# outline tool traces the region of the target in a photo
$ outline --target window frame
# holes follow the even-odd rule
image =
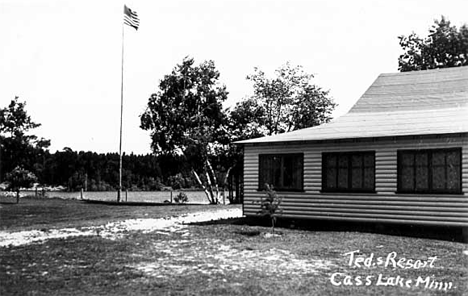
[[[407,194],[463,194],[463,182],[462,184],[463,167],[462,158],[463,156],[461,147],[454,147],[452,148],[445,148],[423,149],[401,149],[397,150],[397,189],[396,193]],[[459,174],[459,178],[458,182],[459,186],[457,189],[452,190],[444,188],[445,189],[434,189],[433,186],[433,177],[432,179],[434,173],[433,168],[432,158],[434,153],[443,152],[446,154],[453,151],[458,152],[459,162],[459,168],[458,172]],[[420,154],[427,153],[428,157],[428,163],[427,167],[428,171],[428,189],[421,190],[417,190],[415,183],[416,177],[416,170],[414,170],[413,175],[413,190],[406,189],[402,189],[403,167],[402,163],[403,159],[403,155],[406,153],[408,154],[412,153],[415,157],[418,153]],[[414,160],[413,167],[417,166],[416,165]],[[447,164],[445,164],[445,170],[447,170]],[[448,179],[446,175],[445,181],[446,183]]]
[[[284,168],[284,161],[285,157],[298,157],[300,160],[300,166],[301,164],[300,171],[301,179],[299,184],[299,188],[279,186],[275,186],[278,184],[268,184],[272,185],[274,190],[277,191],[301,192],[304,192],[304,153],[270,153],[266,154],[259,154],[258,161],[258,191],[262,191],[265,190],[265,185],[262,179],[263,173],[264,168],[262,168],[263,158],[270,158],[281,157],[281,163],[280,167]],[[282,178],[282,182],[284,185],[284,175],[280,178]],[[293,177],[294,179],[294,174]]]
[[[370,151],[356,151],[334,152],[322,152],[322,181],[321,192],[328,193],[376,193],[376,150]],[[353,179],[352,174],[353,168],[352,161],[352,157],[357,155],[361,156],[372,155],[373,159],[372,174],[373,172],[373,184],[372,188],[352,188]],[[336,175],[336,181],[338,184],[338,173],[339,165],[338,161],[339,157],[347,156],[347,188],[339,188],[337,183],[335,188],[330,188],[326,187],[328,182],[327,177],[327,171],[329,168],[327,164],[327,156],[337,156]],[[364,171],[365,167],[364,162],[361,167],[362,171],[362,182],[364,182]]]

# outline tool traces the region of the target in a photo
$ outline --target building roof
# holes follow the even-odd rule
[[[351,109],[347,114],[322,125],[281,134],[236,142],[240,144],[306,141],[315,141],[366,138],[421,135],[468,133],[468,66],[460,67],[399,73],[381,74]]]

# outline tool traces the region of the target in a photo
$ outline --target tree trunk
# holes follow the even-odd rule
[[[228,181],[230,173],[231,169],[232,171],[233,166],[229,167],[225,175],[222,186],[223,186],[223,200],[225,200],[225,194],[227,193],[225,193],[228,188],[229,190],[228,185]],[[230,198],[229,199],[228,197],[229,201],[231,201]]]
[[[233,178],[234,178],[233,176],[229,176],[228,181],[228,189],[229,195],[228,193],[228,198],[231,204],[232,202],[233,204],[234,199],[233,186]]]
[[[211,180],[209,175],[208,170],[205,170],[205,178],[206,176],[209,192],[211,199],[211,204],[217,204],[217,202],[214,195]]]
[[[206,161],[210,174],[211,173],[212,178],[215,186],[216,194],[216,202],[219,203],[220,194],[217,179],[215,173],[209,160]]]
[[[230,171],[232,170],[233,166],[229,167],[224,178],[223,182],[223,186],[226,187],[228,182],[229,174],[230,176]]]
[[[202,187],[209,202],[209,203],[213,203],[212,202],[210,199],[210,195],[206,187],[202,182],[197,173],[193,168],[192,171],[192,172],[196,179],[199,185]]]
[[[274,230],[276,218],[275,216],[272,216],[271,219],[272,224],[271,233],[274,234]]]
[[[275,123],[274,134],[278,134],[278,127],[280,119],[281,114],[282,104],[280,103],[278,107],[277,112]]]

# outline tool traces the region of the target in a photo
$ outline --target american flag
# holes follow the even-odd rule
[[[134,28],[137,30],[138,30],[139,25],[140,21],[136,12],[132,10],[125,5],[124,6],[124,24],[125,24]]]

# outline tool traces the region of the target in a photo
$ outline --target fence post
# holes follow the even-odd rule
[[[125,200],[127,203],[128,193],[128,189],[126,189],[125,196]]]
[[[173,192],[171,189],[170,194],[170,201],[172,204],[173,200]]]
[[[83,199],[83,188],[81,188],[80,193],[80,198]]]
[[[35,197],[37,200],[38,196],[38,190],[36,185],[35,190]]]

